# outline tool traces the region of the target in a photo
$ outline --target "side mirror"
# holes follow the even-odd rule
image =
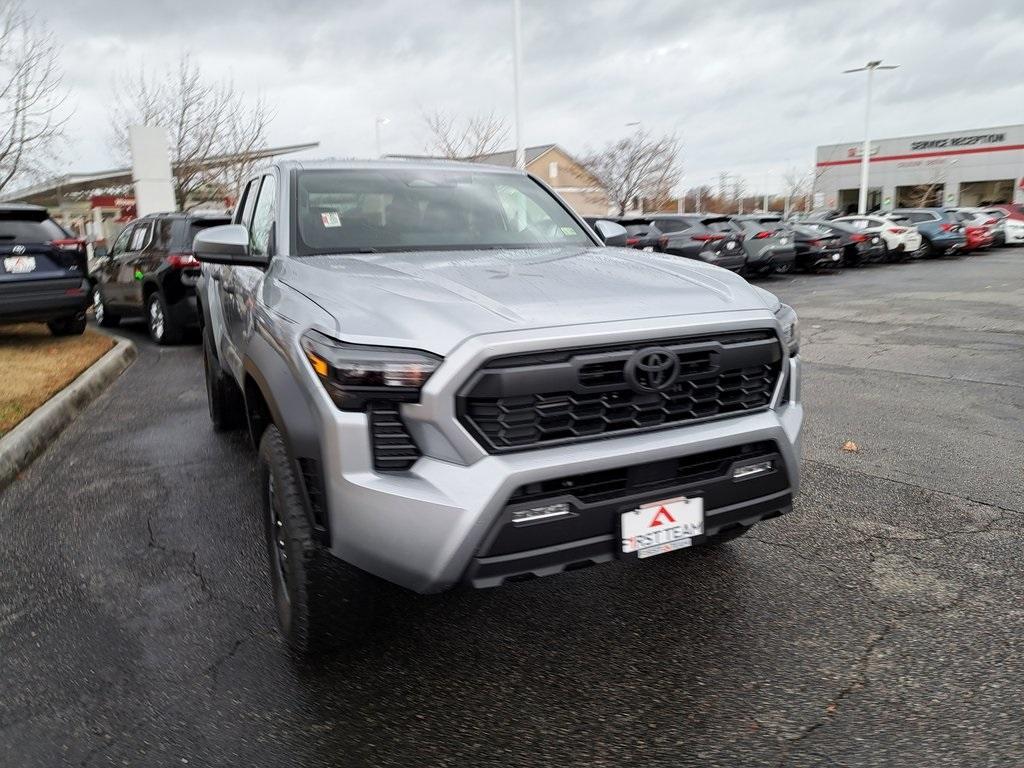
[[[606,220],[599,220],[594,223],[594,230],[607,247],[626,247],[627,231],[623,226],[617,223]]]
[[[240,266],[264,267],[268,261],[267,256],[250,254],[249,245],[249,234],[247,228],[241,225],[233,224],[210,227],[202,230],[195,236],[193,243],[193,253],[199,261],[207,263]]]

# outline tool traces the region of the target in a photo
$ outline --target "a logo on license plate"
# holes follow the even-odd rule
[[[22,274],[34,271],[36,267],[36,261],[34,257],[28,256],[13,256],[4,259],[4,267],[5,271],[11,274]]]
[[[644,558],[691,546],[693,537],[704,534],[704,522],[703,499],[683,497],[645,505],[621,515],[621,541],[623,553],[636,553],[639,558]]]

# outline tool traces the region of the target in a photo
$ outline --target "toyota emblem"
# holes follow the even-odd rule
[[[679,376],[680,366],[677,356],[668,349],[656,347],[642,349],[635,353],[626,364],[625,371],[627,381],[637,392],[654,392],[666,390],[675,384]]]

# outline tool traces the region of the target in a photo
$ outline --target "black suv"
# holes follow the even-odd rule
[[[728,216],[709,214],[683,214],[670,219],[678,229],[662,234],[658,239],[654,250],[669,254],[699,260],[737,272],[744,267],[746,259],[741,236],[733,227]],[[659,228],[663,227],[664,223],[659,223]]]
[[[656,250],[660,238],[665,235],[687,229],[689,225],[688,221],[681,218],[677,215],[662,215],[660,216],[645,216],[617,219],[618,223],[625,227],[627,232],[626,246],[633,248],[650,251]]]
[[[0,207],[0,323],[46,322],[51,332],[58,336],[84,333],[86,324],[85,311],[88,305],[88,290],[85,241],[76,238],[50,218],[45,208],[31,205],[7,204]]]
[[[186,330],[198,327],[195,292],[195,285],[200,273],[200,266],[192,252],[192,243],[196,233],[207,227],[230,223],[230,216],[192,213],[162,213],[143,217],[129,224],[117,238],[107,254],[99,258],[92,275],[94,282],[92,299],[96,322],[105,327],[115,326],[125,316],[146,317],[151,338],[160,345],[180,342]]]

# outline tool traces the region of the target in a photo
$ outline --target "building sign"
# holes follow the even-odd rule
[[[991,144],[1004,143],[1006,139],[1005,133],[991,133],[989,134],[980,134],[971,136],[951,137],[915,141],[911,143],[911,151],[918,151],[956,147],[971,146],[981,144]]]
[[[95,195],[90,198],[90,206],[92,209],[103,208],[113,208],[118,209],[119,215],[116,220],[119,221],[129,221],[137,217],[136,204],[135,199],[130,197],[121,197],[113,195]]]
[[[857,145],[847,147],[847,158],[859,158],[863,156],[862,145]],[[879,149],[879,145],[872,145],[870,148],[869,153],[871,157],[878,155]]]

